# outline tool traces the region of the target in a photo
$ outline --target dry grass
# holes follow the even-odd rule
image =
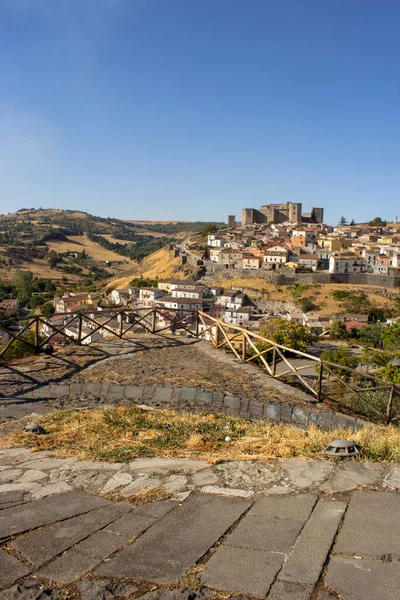
[[[59,252],[64,252],[68,251],[75,252],[80,252],[83,250],[95,260],[98,261],[118,261],[120,262],[125,260],[131,263],[126,267],[131,269],[134,263],[125,257],[118,254],[103,247],[99,244],[88,239],[85,233],[83,236],[68,236],[68,241],[49,241],[45,244],[52,250]]]
[[[185,279],[187,277],[184,271],[180,270],[181,265],[180,258],[173,258],[168,248],[161,248],[161,249],[144,258],[140,265],[130,272],[129,276],[119,277],[106,286],[109,288],[123,288],[127,287],[132,278],[141,275],[146,278],[155,278],[164,279],[172,277],[178,279]]]
[[[157,501],[170,499],[173,495],[173,494],[160,487],[153,487],[143,490],[138,493],[127,497],[122,495],[119,491],[113,491],[102,493],[101,496],[105,499],[115,503],[122,501],[127,501],[135,506],[139,506]]]
[[[373,305],[378,308],[385,309],[393,308],[393,298],[387,297],[383,294],[383,289],[375,286],[366,285],[330,284],[309,284],[308,290],[304,291],[302,295],[303,299],[309,298],[319,307],[317,312],[322,315],[329,315],[342,312],[341,303],[332,296],[332,292],[339,289],[345,291],[356,294],[362,292],[366,294]],[[215,283],[227,289],[232,287],[243,288],[247,290],[249,295],[253,300],[262,297],[267,300],[294,303],[294,298],[290,291],[290,286],[277,286],[260,278],[239,278],[235,279],[221,279]],[[390,289],[390,296],[400,296],[400,290]]]
[[[252,423],[239,418],[211,413],[194,414],[188,413],[181,414],[170,410],[150,411],[131,406],[130,408],[100,409],[81,411],[59,411],[43,417],[40,422],[48,432],[48,435],[39,436],[16,433],[0,440],[0,447],[28,447],[35,451],[40,450],[54,451],[59,456],[68,456],[81,459],[128,462],[137,457],[182,457],[203,459],[213,464],[223,460],[267,460],[275,458],[323,458],[323,449],[332,439],[339,438],[353,439],[363,447],[362,461],[400,461],[400,429],[393,426],[387,427],[376,426],[365,428],[355,433],[347,429],[324,432],[312,426],[305,430],[282,424],[276,425],[264,422]],[[226,436],[232,437],[231,442],[224,441]]]

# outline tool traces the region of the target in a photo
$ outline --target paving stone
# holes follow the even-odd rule
[[[336,600],[337,598],[337,596],[335,596],[323,590],[318,592],[317,600]]]
[[[249,489],[256,487],[264,488],[268,486],[277,479],[277,475],[271,466],[265,463],[254,461],[232,461],[220,463],[218,466],[222,471],[222,477],[231,487],[241,487]]]
[[[196,389],[195,399],[196,403],[207,406],[211,406],[213,399],[213,397],[212,392],[204,392],[197,390]]]
[[[82,393],[90,395],[98,396],[100,395],[101,387],[101,383],[84,383],[82,389]]]
[[[144,401],[148,401],[153,399],[155,392],[155,388],[150,386],[145,386],[143,391],[143,395],[142,398]]]
[[[68,384],[51,384],[50,389],[51,395],[52,397],[69,396],[70,392],[70,389]]]
[[[302,585],[289,582],[276,581],[273,585],[269,595],[268,596],[268,600],[310,600],[314,589],[314,585]],[[318,595],[318,600],[320,598]]]
[[[334,550],[336,554],[353,555],[381,560],[389,556],[393,560],[400,560],[400,521],[392,516],[400,514],[400,495],[396,493],[362,491],[354,492],[339,535]]]
[[[161,487],[162,483],[161,479],[144,476],[138,478],[137,479],[125,487],[120,490],[121,496],[128,497],[137,494],[147,489]]]
[[[75,461],[70,467],[75,471],[91,470],[96,471],[117,471],[126,465],[123,463],[117,463],[94,461],[86,460],[84,461]]]
[[[186,500],[192,493],[192,489],[188,491],[176,493],[172,499],[173,501],[182,502]]]
[[[36,581],[28,581],[30,580],[15,585],[7,590],[0,593],[1,600],[59,600],[59,594],[57,590],[51,589],[46,585]]]
[[[181,394],[181,390],[179,389],[174,389],[173,393],[170,400],[170,404],[175,405],[179,405]]]
[[[304,425],[308,425],[308,423],[310,415],[310,411],[307,409],[302,408],[298,407],[293,407],[291,421],[294,423]]]
[[[158,501],[144,504],[134,509],[135,515],[140,515],[152,517],[155,520],[161,519],[172,510],[176,508],[176,504],[170,500],[161,500],[163,501]]]
[[[181,589],[175,589],[161,588],[152,591],[140,596],[140,600],[205,600],[211,596],[210,592],[204,589],[189,589],[185,588]]]
[[[180,401],[183,402],[194,402],[196,394],[196,388],[184,388],[181,390]]]
[[[143,395],[143,386],[126,386],[125,389],[125,399],[140,400],[142,399]]]
[[[249,403],[249,407],[248,411],[249,415],[257,418],[261,418],[263,416],[264,404],[257,400],[252,399]]]
[[[171,472],[194,473],[202,469],[209,467],[209,464],[204,461],[190,459],[168,458],[138,458],[130,463],[130,467],[136,472],[144,475],[156,473],[159,474],[166,474]]]
[[[281,498],[268,496],[260,498],[248,512],[248,516],[258,516],[274,518],[300,520],[305,521],[309,516],[318,498],[315,494],[304,494],[302,495]]]
[[[241,404],[240,398],[230,397],[225,396],[223,406],[223,411],[229,414],[236,414],[239,412]]]
[[[137,535],[145,530],[154,523],[154,519],[138,514],[134,511],[122,517],[114,523],[101,530],[94,533],[68,550],[60,556],[40,570],[38,574],[43,577],[58,583],[69,583],[91,570]]]
[[[310,487],[320,482],[328,476],[333,470],[333,465],[325,462],[314,460],[281,459],[280,459],[281,468],[288,473],[292,485],[298,488],[302,489]]]
[[[166,491],[172,493],[182,491],[186,487],[187,483],[187,478],[182,475],[175,475],[168,477],[165,481],[162,486]]]
[[[194,474],[191,479],[194,485],[199,486],[207,485],[215,483],[220,479],[211,469],[205,469]]]
[[[15,481],[17,478],[23,474],[23,471],[19,469],[8,469],[0,472],[0,482],[2,483],[6,483]]]
[[[281,409],[281,405],[268,404],[264,404],[264,417],[269,420],[276,422],[280,422]]]
[[[222,408],[224,400],[224,394],[219,392],[214,392],[213,394],[213,398],[212,405],[216,408]]]
[[[112,384],[109,389],[108,391],[107,398],[111,400],[118,399],[123,399],[124,397],[125,390],[125,386],[118,385],[114,384]]]
[[[81,600],[110,600],[114,598],[120,598],[129,596],[137,591],[137,586],[113,581],[102,581],[91,579],[79,581],[75,584],[81,595]]]
[[[34,500],[38,500],[56,494],[62,494],[71,491],[73,489],[70,485],[65,482],[59,482],[40,487],[39,489],[35,489],[30,492],[31,498]]]
[[[275,554],[247,548],[237,548],[221,545],[208,562],[204,571],[200,576],[202,581],[209,587],[222,591],[243,594],[248,594],[256,598],[264,598],[268,592],[284,560],[284,554]]]
[[[37,489],[41,487],[38,482],[26,482],[22,483],[14,483],[4,484],[0,485],[0,493],[4,493],[16,491],[20,491],[28,493]]]
[[[387,487],[391,489],[400,490],[400,467],[394,467],[388,474],[385,478],[384,483],[385,487]]]
[[[48,470],[64,468],[71,468],[74,462],[73,459],[67,458],[63,459],[53,458],[44,457],[44,458],[35,459],[35,458],[27,462],[20,464],[19,467],[26,469],[32,469],[45,471]]]
[[[169,403],[171,399],[173,393],[173,389],[171,388],[156,388],[153,400],[156,402],[162,402]]]
[[[349,491],[361,486],[371,486],[377,484],[383,473],[383,466],[375,463],[366,463],[348,462],[343,465],[337,467],[333,474],[319,489],[324,492],[329,493],[333,493]]]
[[[65,479],[66,483],[76,488],[82,488],[90,492],[97,493],[101,491],[110,479],[111,471],[102,471],[98,472],[97,470],[83,471],[79,471],[75,472],[71,470],[69,475]]]
[[[132,475],[128,473],[124,472],[118,472],[109,480],[102,490],[102,493],[104,493],[115,490],[119,488],[127,485],[132,482]]]
[[[283,486],[275,485],[265,490],[264,493],[268,495],[286,495],[290,494],[295,491],[294,489],[289,486]]]
[[[26,576],[31,570],[31,568],[26,566],[16,558],[7,553],[6,551],[0,548],[0,588],[2,588],[10,585],[22,577]]]
[[[47,478],[48,477],[48,473],[34,469],[30,469],[26,471],[18,478],[18,483],[32,482],[41,481]]]
[[[287,553],[288,554],[305,521],[286,519],[261,517],[257,516],[245,516],[231,534],[226,539],[225,545],[243,548],[250,548],[258,550]]]
[[[288,559],[278,577],[278,580],[309,585],[315,585],[317,582],[327,556],[332,544],[341,520],[346,508],[345,503],[326,500],[320,500],[316,506],[311,516],[305,525],[302,531],[290,553]]]
[[[70,395],[73,396],[77,396],[81,395],[83,386],[81,383],[71,383],[70,386]]]
[[[13,491],[2,493],[0,495],[0,508],[4,507],[5,504],[14,504],[22,502],[24,497],[24,491],[20,490],[21,491]]]
[[[254,492],[250,490],[237,489],[225,487],[219,487],[210,485],[208,486],[204,486],[200,491],[207,494],[215,494],[225,496],[237,497],[246,498],[253,496]]]
[[[68,493],[59,495],[56,503],[52,497],[48,497],[38,501],[26,503],[22,505],[1,511],[0,516],[0,541],[11,536],[29,531],[38,527],[84,513],[109,504],[111,504],[98,496],[92,495],[80,490],[76,490]]]
[[[246,500],[205,495],[193,495],[155,524],[132,544],[119,553],[99,569],[96,574],[102,576],[111,576],[119,578],[127,577],[135,579],[143,579],[159,583],[169,583],[180,579],[184,574],[221,536],[241,515],[250,506]]]
[[[325,583],[339,594],[341,598],[355,600],[393,600],[399,597],[400,564],[395,562],[377,562],[341,557],[332,557],[329,563]]]
[[[290,405],[282,405],[281,410],[281,421],[284,422],[291,422],[292,420],[293,407]]]
[[[132,511],[132,507],[127,503],[119,503],[100,508],[92,511],[43,528],[14,540],[11,545],[18,550],[21,554],[37,567],[42,565],[93,533],[119,519],[124,513]]]

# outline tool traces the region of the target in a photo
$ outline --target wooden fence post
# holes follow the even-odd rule
[[[322,396],[322,389],[323,369],[323,365],[322,360],[319,365],[318,375],[317,388],[317,401],[320,402],[321,402]]]
[[[272,377],[275,377],[276,373],[276,349],[274,346],[272,354],[272,360],[271,373]]]
[[[40,344],[39,337],[39,320],[37,316],[35,319],[34,339],[35,347],[35,353],[38,353],[40,348],[39,347],[39,342]]]
[[[386,417],[386,423],[388,424],[390,423],[392,410],[393,403],[395,392],[395,386],[396,385],[392,384],[390,391],[389,401],[388,401]]]
[[[123,319],[124,313],[122,312],[123,313],[119,313],[118,317],[119,321],[119,337],[122,338],[123,336]]]
[[[82,324],[83,318],[81,314],[79,314],[78,319],[78,344],[81,345],[82,333]]]
[[[243,332],[242,337],[242,359],[245,363],[246,359],[247,347],[245,334]]]
[[[151,329],[153,334],[155,334],[156,330],[156,309],[153,309],[152,314],[152,325]]]

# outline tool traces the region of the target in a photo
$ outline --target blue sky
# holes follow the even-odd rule
[[[400,215],[400,1],[391,0],[0,0],[0,212],[5,213],[25,207],[77,208],[97,215],[136,219],[226,220],[228,214],[240,215],[240,209],[273,202],[302,202],[304,211],[324,205],[326,220],[335,223],[343,213],[348,219],[365,220],[378,215],[390,219]]]

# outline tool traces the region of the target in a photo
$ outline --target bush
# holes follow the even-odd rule
[[[281,317],[277,317],[270,320],[265,327],[260,328],[260,335],[281,345],[296,350],[305,351],[309,345],[313,343],[313,337],[309,328],[299,323],[294,323]]]
[[[28,344],[22,341],[18,340],[19,341],[14,341],[5,353],[1,358],[2,361],[10,362],[10,361],[22,358],[26,356],[31,355],[35,353],[35,349]],[[25,335],[21,336],[28,342],[34,344],[35,339],[34,332],[28,331]],[[4,344],[0,349],[4,348]]]

